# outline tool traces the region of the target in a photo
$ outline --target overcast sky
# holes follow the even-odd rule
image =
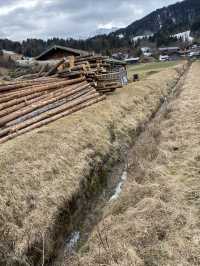
[[[45,39],[49,37],[63,37],[80,36],[92,32],[101,27],[119,27],[126,26],[136,20],[144,16],[155,9],[177,2],[179,0],[0,0],[0,38],[8,38],[14,40],[21,40],[32,37]]]

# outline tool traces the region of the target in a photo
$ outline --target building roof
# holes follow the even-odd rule
[[[166,51],[169,50],[167,51],[174,50],[180,50],[180,48],[178,47],[162,47],[158,49],[161,51]]]
[[[106,61],[111,64],[116,65],[126,65],[126,62],[125,61],[112,58],[108,58]]]
[[[132,58],[125,59],[125,62],[138,61],[140,60],[140,57],[135,57],[137,58],[132,57]]]
[[[75,54],[78,56],[81,55],[85,55],[90,54],[86,51],[82,51],[84,50],[75,49],[70,47],[61,46],[59,45],[55,45],[46,50],[34,59],[39,60],[44,56],[50,52],[54,50],[61,50],[74,53]]]

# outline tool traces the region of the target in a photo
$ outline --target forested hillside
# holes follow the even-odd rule
[[[46,41],[39,39],[31,39],[21,42],[15,42],[5,39],[0,41],[0,49],[11,50],[25,55],[26,56],[32,57],[36,56],[49,47],[56,44],[95,52],[109,55],[118,49],[127,49],[137,52],[140,42],[133,41],[134,37],[150,35],[151,37],[147,40],[157,46],[166,45],[170,45],[177,42],[177,38],[174,38],[170,35],[186,31],[190,31],[192,36],[198,39],[200,36],[200,0],[187,0],[156,10],[142,19],[137,21],[126,27],[108,35],[101,35],[85,40],[61,39],[53,38]]]

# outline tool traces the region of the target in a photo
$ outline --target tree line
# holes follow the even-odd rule
[[[114,36],[101,35],[87,40],[62,39],[58,38],[54,38],[46,40],[38,39],[28,39],[21,42],[13,41],[6,39],[0,39],[0,49],[10,50],[28,57],[34,57],[38,55],[50,47],[54,45],[59,45],[63,46],[72,47],[76,49],[91,51],[108,55],[116,49],[123,48],[134,48],[135,45],[128,39],[120,39]]]
[[[153,44],[158,47],[164,45],[169,45],[176,42],[181,40],[174,37],[170,37],[169,31],[167,29],[166,31],[162,31],[156,34],[149,39],[139,40],[137,42],[133,42],[133,37],[127,36],[120,38],[113,34],[96,36],[92,38],[85,40],[64,39],[56,38],[52,38],[47,40],[37,39],[28,39],[21,42],[13,41],[6,39],[0,39],[0,50],[10,50],[28,57],[33,57],[37,56],[45,50],[54,45],[59,45],[63,46],[72,47],[78,49],[99,53],[110,56],[111,54],[120,50],[125,51],[131,51],[137,56],[139,52],[139,48],[143,45],[143,42]]]

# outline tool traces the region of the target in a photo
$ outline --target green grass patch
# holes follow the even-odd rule
[[[170,61],[166,62],[160,62],[146,63],[134,65],[129,65],[127,68],[128,72],[128,76],[129,80],[132,80],[133,74],[138,74],[140,75],[140,79],[144,79],[146,77],[150,75],[158,72],[166,68],[174,67],[180,63],[180,61]]]

